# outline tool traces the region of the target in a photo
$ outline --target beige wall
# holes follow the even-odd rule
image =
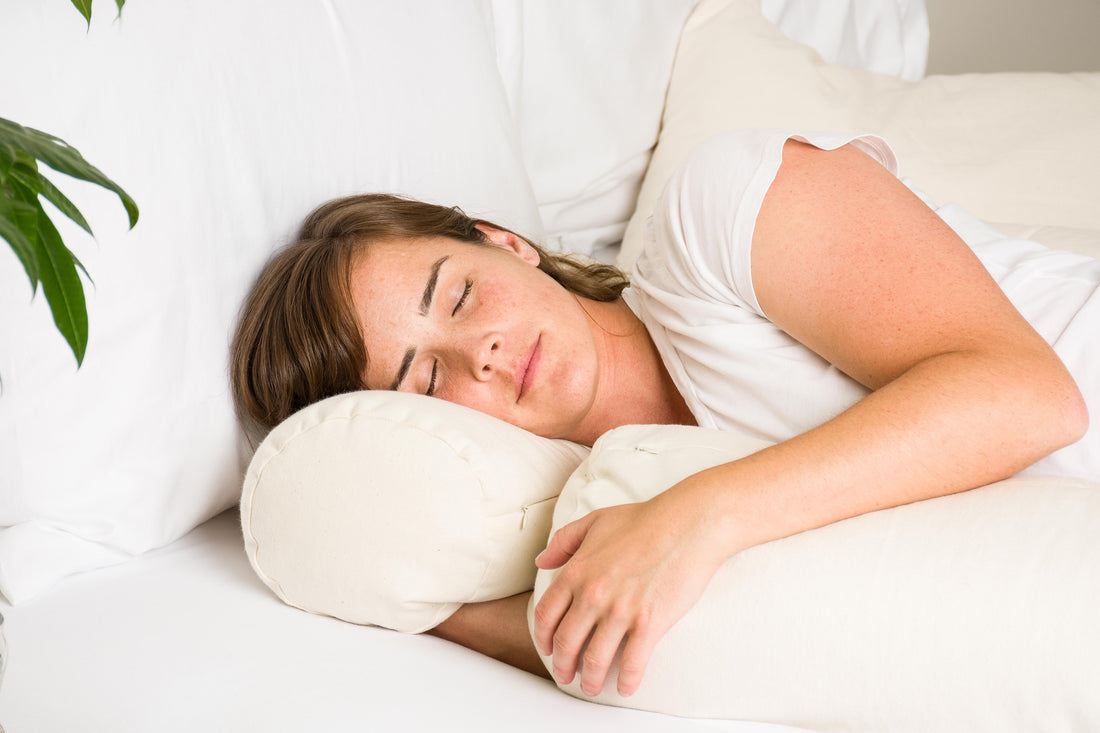
[[[926,0],[930,29],[928,74],[977,71],[1100,71],[1100,0]]]

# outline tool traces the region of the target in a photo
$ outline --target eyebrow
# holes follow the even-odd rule
[[[419,314],[426,316],[429,312],[437,284],[441,267],[448,260],[449,254],[433,263],[428,280],[425,287],[419,307]],[[397,391],[407,375],[416,354],[415,346],[406,350],[396,376],[390,388],[391,391]]]
[[[431,269],[431,273],[425,288],[420,305],[419,311],[421,315],[427,315],[429,311],[436,287],[440,269],[449,256],[448,255],[441,258],[434,263]]]

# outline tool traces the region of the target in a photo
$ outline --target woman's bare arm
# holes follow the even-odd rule
[[[528,629],[526,611],[531,591],[502,599],[479,603],[465,604],[446,620],[427,633],[452,641],[521,669],[546,678],[550,676],[538,655]]]
[[[535,609],[535,642],[545,653],[553,652],[555,677],[568,682],[582,665],[581,690],[594,695],[602,688],[611,660],[622,644],[618,691],[628,695],[637,688],[654,645],[699,597],[720,563],[741,549],[874,510],[973,488],[1011,475],[1084,434],[1088,418],[1080,391],[1056,355],[1013,307],[965,243],[895,177],[852,146],[829,152],[789,141],[781,169],[765,199],[753,236],[753,281],[760,304],[774,323],[874,392],[836,418],[804,434],[744,459],[698,473],[648,502],[599,510],[557,531],[538,563],[541,568],[564,566]]]

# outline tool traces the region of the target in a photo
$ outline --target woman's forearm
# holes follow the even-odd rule
[[[549,674],[538,655],[528,629],[526,611],[531,592],[526,592],[507,598],[479,603],[465,604],[446,620],[427,633],[449,640],[518,668],[549,679]]]
[[[723,534],[730,542],[724,554],[867,512],[965,490],[1010,476],[1055,450],[1077,440],[1087,427],[1087,417],[1080,394],[1067,373],[1042,350],[1035,353],[944,353],[919,364],[824,425],[743,460],[696,474],[677,488],[712,513],[730,520]]]

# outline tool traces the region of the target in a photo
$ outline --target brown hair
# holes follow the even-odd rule
[[[231,347],[230,377],[237,415],[250,433],[266,432],[301,408],[332,395],[363,389],[362,377],[368,357],[352,302],[349,278],[356,255],[372,242],[398,238],[447,237],[474,244],[488,244],[488,238],[476,227],[481,224],[503,229],[483,220],[471,218],[456,207],[445,207],[385,194],[369,194],[341,198],[322,205],[307,217],[294,242],[274,254],[260,273],[242,307]],[[572,293],[598,301],[614,301],[629,282],[624,274],[610,265],[547,252],[531,243],[540,256],[539,268]]]

